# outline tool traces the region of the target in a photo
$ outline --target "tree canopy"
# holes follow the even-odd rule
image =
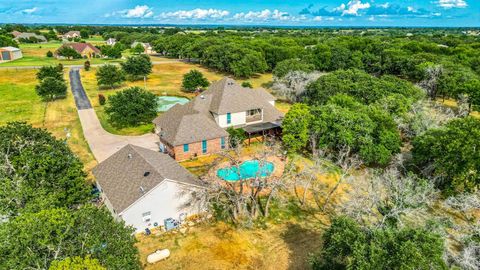
[[[48,77],[50,77],[54,78],[58,80],[64,80],[63,73],[63,67],[62,65],[59,65],[55,66],[44,66],[40,68],[36,75],[37,79],[40,81]]]
[[[122,84],[126,79],[123,70],[114,65],[112,65],[106,64],[108,65],[103,65],[98,68],[96,74],[97,80],[97,84],[100,86],[107,86],[112,88],[112,89],[117,85]]]
[[[26,213],[14,218],[8,222],[0,224],[0,238],[9,240],[0,242],[0,254],[3,258],[0,262],[0,269],[24,269],[31,268],[48,269],[51,262],[53,268],[68,264],[69,258],[77,256],[84,257],[90,256],[93,260],[89,260],[89,263],[109,269],[140,269],[138,262],[138,252],[134,245],[136,240],[132,234],[133,229],[125,227],[123,223],[116,222],[108,211],[104,208],[99,209],[92,205],[88,205],[76,210],[68,210],[60,208],[47,209],[32,213]]]
[[[357,225],[355,221],[345,217],[340,217],[335,219],[330,227],[323,235],[323,248],[319,255],[311,257],[312,268],[316,270],[329,269],[419,269],[425,270],[432,269],[448,269],[443,260],[443,251],[444,245],[441,236],[422,229],[414,229],[410,228],[400,229],[391,228],[369,229],[362,228]]]
[[[412,145],[413,162],[424,175],[435,180],[437,186],[449,194],[461,192],[473,192],[477,190],[480,185],[480,147],[478,138],[480,138],[480,120],[470,117],[460,119],[452,120],[443,127],[436,129],[431,129],[414,139]]]
[[[394,94],[400,94],[409,99],[417,100],[422,97],[422,91],[406,81],[397,78],[393,76],[385,76],[377,78],[359,70],[340,70],[324,76],[319,77],[316,81],[307,86],[307,90],[303,96],[303,101],[312,105],[321,105],[326,103],[330,97],[339,94],[346,94],[352,96],[362,103],[369,104],[389,95]]]
[[[64,141],[58,140],[45,130],[36,128],[24,123],[14,122],[0,128],[0,147],[1,159],[0,176],[2,188],[0,192],[0,216],[14,216],[26,209],[32,211],[44,208],[57,207],[65,207],[70,208],[87,201],[90,197],[90,190],[85,183],[86,175],[83,169],[83,165],[67,146]]]
[[[278,63],[273,71],[273,75],[279,78],[281,78],[288,74],[289,72],[296,71],[310,72],[314,70],[314,65],[305,62],[299,59],[288,59]]]
[[[68,46],[63,46],[57,50],[56,54],[60,56],[64,57],[68,59],[79,59],[83,57],[74,49]]]
[[[189,92],[193,92],[200,88],[204,88],[209,86],[209,82],[200,71],[194,69],[188,72],[189,73],[184,74],[182,82],[182,87],[185,91]]]
[[[380,107],[373,105],[363,105],[348,95],[334,95],[324,106],[314,106],[309,109],[306,105],[294,105],[290,111],[286,114],[283,126],[283,142],[289,151],[297,151],[305,147],[308,141],[312,142],[311,149],[314,153],[319,149],[334,153],[345,150],[352,154],[358,154],[365,163],[372,164],[387,165],[394,154],[400,152],[401,141],[400,134],[391,115]]]
[[[298,152],[306,147],[309,139],[311,123],[313,117],[307,104],[297,103],[292,106],[289,111],[285,116],[282,123],[283,134],[282,139],[287,151],[292,152]]]
[[[145,77],[149,75],[152,71],[152,64],[149,56],[143,54],[141,55],[128,57],[126,61],[126,62],[121,63],[122,68],[129,77],[132,80],[136,80],[142,77]]]
[[[62,80],[59,80],[52,77],[47,77],[41,81],[40,84],[35,87],[37,94],[42,97],[43,100],[48,101],[52,101],[56,99],[65,98],[67,93],[67,87],[66,83]]]
[[[122,127],[135,126],[141,124],[150,123],[157,115],[157,101],[155,95],[139,87],[132,87],[115,94],[109,97],[106,106],[105,111],[107,114],[111,123],[116,126]]]

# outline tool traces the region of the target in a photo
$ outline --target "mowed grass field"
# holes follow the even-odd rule
[[[33,44],[23,43],[18,46],[22,50],[23,58],[10,62],[0,63],[0,67],[10,67],[33,66],[55,65],[61,63],[64,65],[82,65],[86,61],[85,59],[65,60],[59,60],[53,57],[46,57],[47,52],[50,51],[53,53],[63,44],[59,41],[51,41],[51,42],[39,44]],[[90,60],[91,64],[117,63],[124,61],[119,59],[109,59],[95,58]],[[90,38],[85,41],[93,44],[99,46],[104,44],[103,40],[100,36],[96,36]]]
[[[76,153],[85,165],[86,172],[89,172],[97,164],[89,149],[88,145],[85,141],[75,106],[73,97],[69,89],[68,94],[66,99],[59,100],[46,104],[42,102],[35,92],[35,86],[37,83],[36,74],[36,70],[0,70],[0,126],[12,121],[23,121],[31,124],[36,127],[46,128],[49,131],[56,137],[60,139],[66,139],[72,151]],[[68,75],[64,76],[68,81]],[[69,132],[70,138],[66,137]]]
[[[159,96],[165,95],[174,96],[181,96],[189,98],[193,98],[194,94],[182,91],[182,83],[183,75],[194,69],[201,71],[209,81],[216,81],[226,76],[207,69],[199,65],[181,62],[174,62],[165,58],[157,57],[151,59],[158,63],[153,66],[152,72],[148,77],[146,83],[142,80],[133,82],[128,81],[120,87],[115,89],[101,89],[98,87],[95,73],[96,73],[97,67],[92,68],[90,71],[81,70],[81,76],[83,85],[93,105],[103,127],[108,131],[115,134],[124,135],[139,135],[151,132],[153,128],[153,124],[147,124],[136,127],[118,129],[109,124],[107,117],[104,111],[104,106],[99,105],[98,95],[101,94],[107,97],[129,87],[136,86],[144,88],[146,86],[147,90]],[[248,80],[255,87],[261,87],[261,85],[272,80],[272,74],[263,74]],[[240,84],[243,80],[238,81]]]

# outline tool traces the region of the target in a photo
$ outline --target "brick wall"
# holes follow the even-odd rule
[[[221,151],[222,151],[221,146],[221,138],[215,138],[217,139],[208,140],[207,143],[207,152],[206,154],[202,153],[202,142],[198,142],[192,143],[189,144],[189,150],[188,152],[184,152],[184,150],[183,145],[179,146],[175,146],[173,149],[174,155],[175,153],[175,158],[177,161],[186,160],[195,157],[195,153],[197,157],[198,156],[208,155],[213,153],[217,153]],[[225,146],[228,147],[228,138],[225,138]]]

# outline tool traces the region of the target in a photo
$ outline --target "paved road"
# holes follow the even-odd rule
[[[81,82],[78,69],[70,72],[71,87],[74,95],[77,108],[84,135],[94,156],[100,163],[128,144],[131,144],[157,151],[159,150],[158,142],[159,142],[158,136],[152,133],[139,136],[121,136],[112,134],[105,131],[101,125],[99,120],[86,95]]]

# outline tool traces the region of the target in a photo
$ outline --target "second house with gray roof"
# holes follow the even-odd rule
[[[119,220],[124,220],[126,224],[134,227],[138,232],[165,224],[164,220],[170,218],[178,220],[182,218],[201,213],[205,210],[201,195],[204,187],[202,182],[174,160],[169,155],[132,145],[127,145],[110,157],[96,166],[93,170],[97,186],[101,194],[103,201],[114,217]]]
[[[186,104],[182,105],[178,104],[154,120],[156,132],[159,136],[162,150],[168,153],[177,160],[184,160],[198,156],[219,152],[228,147],[228,134],[226,129],[230,127],[242,128],[248,133],[280,128],[283,114],[275,108],[275,98],[263,89],[251,89],[240,86],[233,79],[225,78],[212,84],[209,89]]]

